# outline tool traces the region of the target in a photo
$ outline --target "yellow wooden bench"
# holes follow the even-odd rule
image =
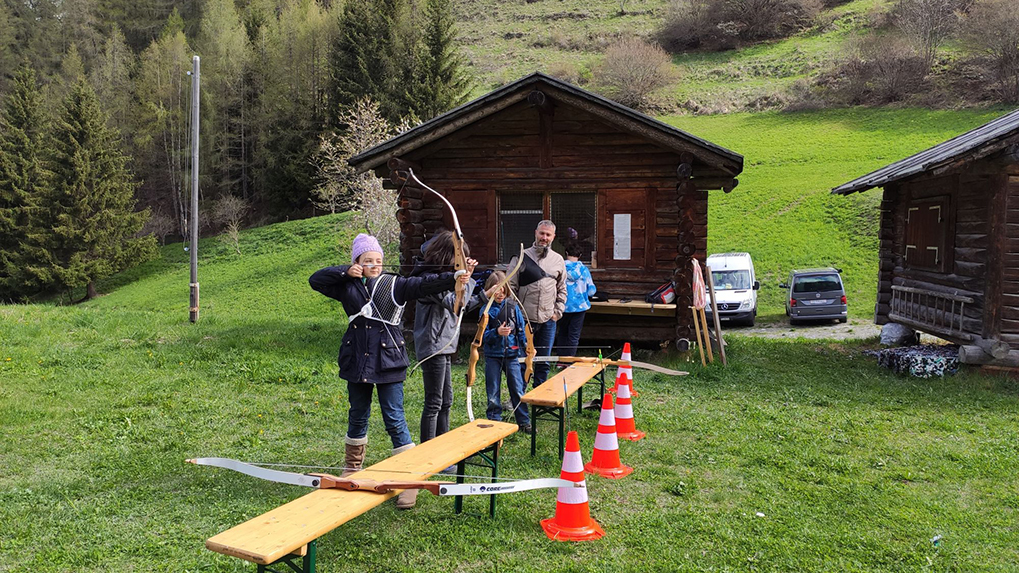
[[[247,560],[258,565],[258,572],[275,571],[269,568],[275,564],[286,564],[293,572],[314,573],[316,540],[334,529],[397,495],[400,490],[384,494],[336,489],[319,489],[210,538],[206,542],[206,547],[213,551]],[[467,459],[477,455],[482,456],[485,466],[491,468],[493,478],[497,477],[498,463],[498,449],[503,439],[517,431],[515,424],[485,420],[476,420],[351,475],[350,477],[380,481],[391,480],[424,480],[451,465],[458,464],[457,483],[462,482]],[[494,515],[495,495],[490,497],[490,514]],[[458,497],[455,503],[458,513],[462,507],[462,499]]]
[[[539,418],[559,422],[559,457],[563,458],[565,441],[565,427],[566,401],[577,392],[578,413],[582,412],[582,390],[584,385],[593,378],[598,377],[601,387],[599,400],[605,393],[604,364],[585,362],[572,364],[522,396],[521,400],[531,406],[531,456],[536,455],[536,437]]]

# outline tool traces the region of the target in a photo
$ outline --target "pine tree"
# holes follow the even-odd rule
[[[132,112],[132,86],[130,76],[135,64],[135,57],[125,42],[125,38],[118,26],[114,24],[108,37],[103,44],[102,49],[96,56],[89,77],[104,110],[111,120],[111,125],[123,134],[129,131]]]
[[[416,110],[421,119],[429,119],[465,102],[469,96],[472,86],[472,80],[468,72],[466,59],[459,50],[455,18],[453,14],[451,0],[428,0],[425,11],[426,25],[420,73],[420,91],[414,98],[418,103]]]
[[[52,241],[49,245],[54,265],[54,274],[62,287],[69,289],[83,286],[87,288],[86,300],[96,296],[95,282],[154,256],[156,243],[152,236],[135,238],[148,216],[148,212],[134,212],[134,191],[136,184],[127,166],[128,157],[119,148],[119,134],[108,126],[108,121],[90,84],[83,77],[75,84],[65,100],[63,109],[53,131],[51,170],[53,174],[48,216],[53,232]]]
[[[339,122],[339,114],[347,107],[362,99],[367,98],[378,103],[384,116],[391,121],[396,121],[406,113],[390,94],[391,81],[397,74],[392,55],[394,42],[393,19],[396,8],[396,0],[364,0],[353,2],[346,2],[340,20],[340,30],[335,42],[330,63],[333,97],[336,104],[331,111],[335,115],[331,118],[335,127],[342,128]]]
[[[36,234],[33,230],[36,220],[33,208],[44,194],[46,184],[43,163],[46,142],[44,134],[45,127],[42,100],[33,69],[25,66],[16,73],[11,84],[11,89],[0,112],[0,301],[18,300],[46,286],[45,276],[38,275],[38,261],[33,260],[41,254],[30,242]]]
[[[16,35],[14,25],[10,11],[5,2],[0,1],[0,93],[5,93],[9,74],[13,74],[16,66],[14,65],[15,59],[13,48],[16,41]]]

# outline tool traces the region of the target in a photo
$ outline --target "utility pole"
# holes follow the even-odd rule
[[[196,323],[199,316],[199,285],[197,276],[198,228],[198,218],[199,208],[198,204],[199,192],[198,184],[199,178],[199,116],[200,58],[196,54],[193,59],[191,110],[191,122],[192,126],[191,141],[191,209],[190,232],[190,322]]]

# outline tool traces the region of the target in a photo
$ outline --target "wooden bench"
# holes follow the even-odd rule
[[[642,301],[638,301],[628,300],[623,302],[619,299],[610,299],[606,301],[591,301],[591,307],[588,312],[594,314],[628,315],[635,316],[652,316],[675,317],[677,310],[677,305],[673,303],[667,304],[653,304]]]
[[[583,408],[582,393],[583,386],[592,379],[598,377],[601,386],[599,399],[605,394],[604,364],[583,362],[572,364],[522,396],[521,400],[531,406],[531,456],[536,455],[536,437],[539,418],[559,422],[559,458],[564,457],[566,402],[571,395],[577,394],[577,410],[580,414]]]
[[[273,571],[270,566],[282,564],[299,573],[315,573],[316,539],[397,495],[400,489],[386,494],[335,489],[319,489],[210,538],[206,542],[206,547],[213,551],[247,560],[258,565],[258,572]],[[457,483],[462,483],[468,457],[481,456],[484,466],[491,468],[493,479],[498,475],[498,449],[503,439],[517,431],[515,424],[485,420],[476,420],[355,473],[349,477],[376,480],[423,480],[454,464],[458,465]],[[494,516],[495,495],[490,497],[490,514]],[[454,505],[458,513],[462,508],[462,498],[457,498]]]

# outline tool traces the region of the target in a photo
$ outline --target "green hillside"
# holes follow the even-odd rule
[[[662,24],[669,0],[632,0],[626,4],[626,14],[619,15],[619,0],[551,0],[529,1],[471,0],[459,3],[458,16],[464,44],[479,79],[474,95],[479,95],[533,71],[540,71],[558,75],[575,74],[571,81],[589,81],[607,46],[620,37],[632,35],[650,38]],[[848,50],[848,43],[869,27],[869,13],[888,8],[889,0],[855,0],[846,4],[825,10],[814,25],[788,38],[723,52],[696,52],[674,55],[673,60],[677,81],[658,94],[659,104],[666,109],[674,108],[703,113],[720,113],[781,107],[789,98],[788,93],[797,81],[809,79],[828,67]]]
[[[746,162],[737,188],[729,194],[714,191],[709,198],[709,252],[750,251],[762,285],[760,314],[783,314],[784,296],[778,286],[793,268],[832,265],[843,269],[852,316],[872,317],[876,287],[877,211],[881,190],[844,197],[830,195],[831,188],[1001,116],[1002,110],[947,111],[854,109],[812,112],[744,114],[717,116],[672,116],[664,118],[668,123],[743,154]]]

